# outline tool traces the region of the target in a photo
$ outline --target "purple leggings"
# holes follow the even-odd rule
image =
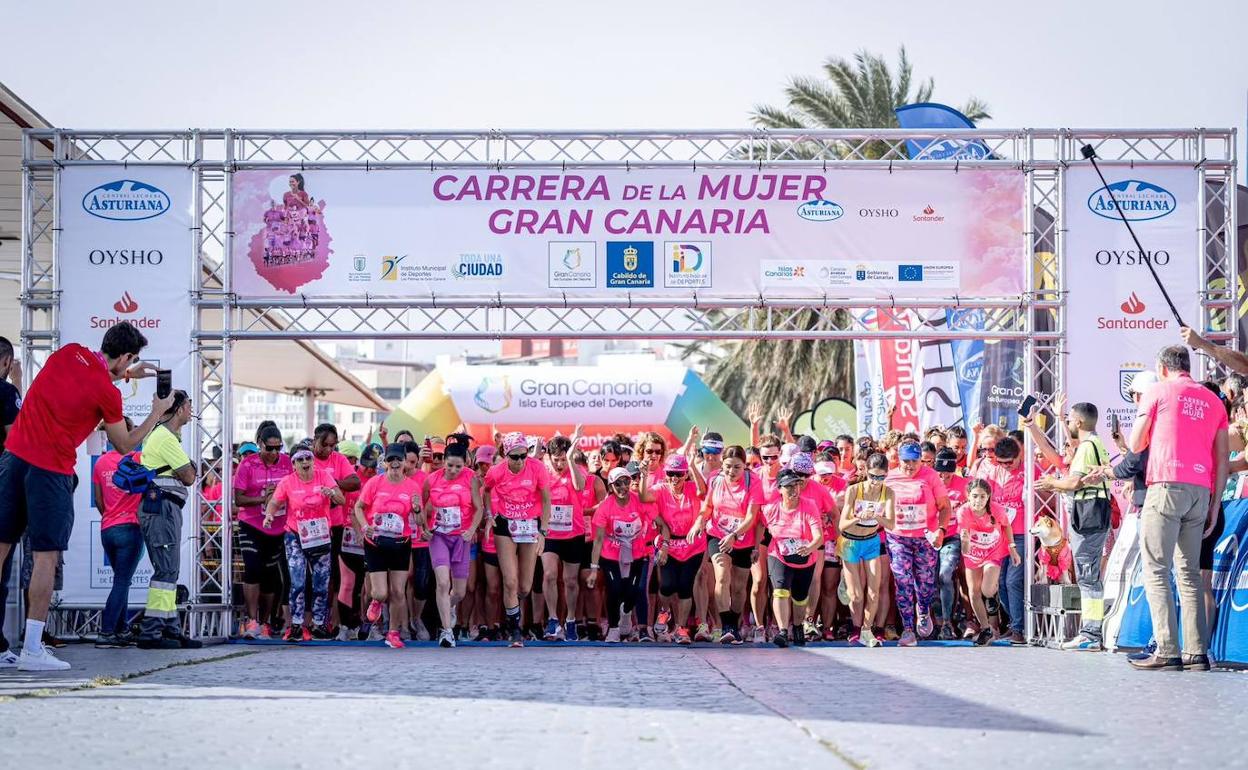
[[[459,535],[449,535],[439,532],[433,532],[429,547],[429,553],[433,567],[449,567],[452,579],[466,579],[468,575],[471,555],[470,545]]]
[[[924,537],[900,537],[889,534],[887,538],[887,547],[890,558],[890,566],[896,586],[896,602],[905,630],[914,632],[916,599],[920,614],[929,612],[937,590],[938,553]]]

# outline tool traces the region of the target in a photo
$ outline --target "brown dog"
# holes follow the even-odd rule
[[[1039,517],[1029,532],[1040,541],[1041,546],[1036,555],[1037,561],[1035,576],[1037,583],[1063,584],[1074,584],[1075,576],[1072,555],[1067,538],[1054,518],[1047,514]]]

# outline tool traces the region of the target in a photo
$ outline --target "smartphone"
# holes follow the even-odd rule
[[[1037,403],[1037,398],[1033,395],[1027,395],[1023,401],[1018,410],[1019,415],[1025,418],[1029,416],[1031,411]]]
[[[1111,437],[1116,439],[1120,437],[1120,425],[1118,416],[1115,414],[1110,414],[1110,421]]]
[[[156,375],[156,394],[158,398],[166,398],[172,393],[172,375],[171,370],[158,369]]]

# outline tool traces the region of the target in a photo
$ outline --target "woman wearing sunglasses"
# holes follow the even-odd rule
[[[503,603],[506,623],[512,647],[523,647],[520,611],[521,602],[528,598],[532,590],[535,567],[549,524],[551,502],[548,471],[540,461],[530,458],[524,433],[515,432],[504,435],[502,442],[506,462],[493,466],[485,476],[485,488],[489,495],[485,501],[494,527],[495,542],[503,583]]]
[[[898,447],[899,467],[888,474],[887,483],[896,496],[894,527],[888,528],[887,545],[891,570],[896,588],[895,602],[904,630],[898,642],[900,646],[917,646],[917,636],[927,638],[933,635],[934,625],[930,612],[937,588],[938,550],[943,543],[951,513],[947,490],[934,470],[922,464],[922,451],[919,443],[908,441]]]
[[[823,539],[822,514],[818,503],[812,496],[804,496],[805,478],[795,470],[785,469],[778,474],[776,482],[780,490],[780,500],[762,507],[762,514],[767,530],[771,536],[768,548],[767,569],[773,593],[771,606],[779,627],[773,641],[777,647],[787,647],[790,639],[790,622],[794,628],[792,640],[803,647],[807,638],[803,628],[817,563],[815,555],[821,550]]]
[[[741,446],[729,446],[724,450],[721,472],[710,481],[702,510],[686,538],[692,544],[705,531],[715,577],[715,600],[721,623],[722,633],[719,641],[724,644],[741,643],[739,623],[747,595],[747,584],[755,540],[755,527],[763,501],[761,484],[746,468],[746,452]]]
[[[407,616],[406,586],[411,558],[412,520],[421,500],[422,481],[408,476],[405,470],[407,446],[395,443],[386,447],[384,455],[386,473],[374,477],[365,484],[354,510],[355,524],[365,537],[365,560],[372,599],[366,613],[368,621],[375,625],[381,619],[383,604],[389,607],[389,629],[385,636],[385,644],[393,649],[405,646],[399,635]]]
[[[312,616],[320,638],[328,638],[331,547],[331,505],[342,506],[346,500],[330,473],[315,469],[313,452],[310,447],[300,443],[293,451],[292,460],[295,472],[280,481],[267,504],[263,526],[271,526],[280,507],[285,506],[285,550],[291,578],[289,597],[292,620],[283,637],[287,641],[312,641],[312,631],[305,623],[305,601],[306,573],[310,571],[312,578]]]
[[[543,637],[546,641],[578,641],[576,611],[582,562],[585,561],[586,525],[583,509],[586,480],[580,468],[569,461],[569,452],[579,441],[580,428],[578,424],[571,437],[554,436],[546,446],[545,459],[549,471],[551,508],[549,530],[541,556],[543,576],[543,597],[548,618]],[[559,584],[561,568],[567,615],[562,625],[558,618]]]
[[[425,478],[422,496],[424,502],[418,522],[429,542],[429,553],[435,577],[436,601],[442,627],[438,642],[444,648],[455,647],[456,610],[466,594],[470,564],[470,550],[484,514],[479,483],[471,471],[466,470],[467,446],[460,442],[445,447],[441,468]]]
[[[690,465],[686,457],[674,454],[664,462],[664,481],[654,485],[650,476],[643,473],[640,489],[642,503],[655,503],[657,515],[656,522],[661,536],[657,559],[659,567],[659,592],[666,607],[660,614],[660,622],[665,628],[670,621],[674,595],[676,630],[675,639],[678,644],[691,644],[691,639],[687,627],[694,596],[695,581],[704,561],[706,546],[705,534],[700,533],[690,541],[689,535],[700,514],[707,485],[695,470],[693,483],[689,482]]]
[[[848,488],[845,494],[845,503],[839,521],[840,545],[839,549],[846,581],[853,627],[848,639],[851,644],[860,643],[869,648],[880,645],[872,630],[874,624],[882,574],[880,562],[881,551],[880,532],[885,527],[891,527],[894,520],[894,493],[885,483],[888,472],[888,457],[878,452],[866,458],[866,479]]]
[[[651,522],[637,494],[631,491],[632,479],[626,468],[614,468],[608,478],[609,496],[600,503],[592,519],[595,535],[587,584],[591,590],[596,586],[600,570],[605,575],[608,624],[607,643],[618,643],[631,632],[631,617],[642,582],[648,575],[651,551],[647,536]]]
[[[233,475],[234,501],[239,507],[238,543],[244,566],[242,580],[246,619],[242,624],[242,637],[270,639],[268,620],[272,617],[275,599],[282,591],[284,581],[282,567],[285,559],[283,534],[286,526],[286,510],[276,513],[268,526],[264,526],[265,516],[264,510],[281,480],[294,472],[290,456],[285,453],[281,432],[275,425],[267,425],[258,430],[257,440],[260,451],[243,458]]]

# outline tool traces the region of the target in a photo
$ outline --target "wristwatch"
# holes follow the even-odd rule
[[[599,564],[595,563],[591,563],[588,568],[592,571],[598,571],[600,568]]]

